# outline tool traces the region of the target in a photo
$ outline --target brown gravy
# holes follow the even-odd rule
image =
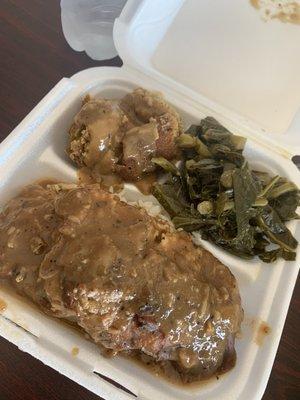
[[[145,176],[145,177],[140,180],[133,183],[139,190],[139,191],[145,195],[147,195],[151,194],[153,185],[156,181],[156,175],[157,174],[153,173]]]
[[[7,304],[4,300],[0,298],[0,313],[4,312],[7,308]]]
[[[219,380],[221,376],[225,371],[223,371],[218,374],[203,380],[186,383],[181,381],[180,376],[176,370],[170,366],[164,369],[161,364],[158,364],[152,361],[150,356],[147,361],[143,361],[135,354],[131,354],[127,355],[121,353],[120,356],[130,361],[136,363],[139,367],[143,368],[148,371],[155,376],[169,383],[178,387],[184,387],[190,389],[197,389],[204,386],[208,385],[212,383],[216,380]],[[81,328],[73,324],[66,320],[59,320],[55,319],[55,321],[72,330],[76,333],[83,334],[84,332]],[[71,355],[76,358],[81,350],[75,345],[71,350]],[[0,313],[6,310],[7,304],[4,300],[0,299]],[[104,348],[100,345],[98,345],[100,351],[105,357],[109,356],[109,352]],[[40,312],[40,309],[34,304],[26,299],[24,299],[27,303],[35,309]],[[7,285],[7,290],[11,293],[11,288]],[[86,340],[93,341],[87,337],[86,336]],[[5,281],[1,283],[4,283],[4,287],[6,287]]]
[[[147,195],[151,194],[152,189],[153,185],[156,181],[156,173],[151,173],[146,175],[141,179],[130,183],[134,185],[142,194]],[[112,188],[114,193],[120,192],[124,187],[124,182],[115,175],[106,175],[106,180],[101,182],[101,186],[106,189]],[[94,180],[92,171],[86,167],[82,167],[84,168],[79,169],[77,173],[78,179],[79,184],[92,184],[96,181]]]
[[[96,182],[100,184],[104,189],[109,190],[110,190],[111,187],[115,193],[116,193],[120,192],[123,188],[124,187],[124,183],[122,179],[115,174],[111,173],[112,174],[100,175],[95,176],[95,171],[87,167],[82,167],[77,171],[78,183],[81,184],[93,184]]]
[[[127,355],[121,354],[121,356],[137,365],[156,377],[167,383],[179,388],[184,389],[192,390],[202,388],[214,383],[222,378],[222,375],[229,371],[231,369],[220,371],[214,375],[200,380],[189,382],[183,381],[181,375],[174,369],[170,363],[165,363],[166,365],[162,366],[162,364],[153,362],[149,356],[149,361],[142,361],[140,357],[134,354],[132,355]]]
[[[266,322],[262,321],[259,325],[257,330],[255,338],[255,342],[258,346],[262,346],[264,343],[265,338],[270,334],[271,330],[270,326],[268,326]]]
[[[143,210],[127,205],[96,185],[77,187],[73,184],[55,184],[46,188],[36,185],[27,186],[18,197],[11,200],[0,217],[0,245],[2,253],[1,275],[15,287],[17,291],[31,299],[47,313],[79,325],[97,345],[102,344],[116,354],[130,351],[147,352],[155,360],[159,359],[160,351],[167,362],[161,364],[167,375],[175,364],[174,374],[188,382],[205,379],[233,367],[231,361],[235,355],[233,338],[239,329],[242,313],[239,295],[235,280],[230,271],[207,251],[194,246],[189,236],[183,233],[174,233],[166,223],[151,217]]]

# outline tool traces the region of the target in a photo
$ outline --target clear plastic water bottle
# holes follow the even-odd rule
[[[127,0],[61,0],[61,15],[63,32],[67,41],[72,48],[77,51],[85,51],[92,59],[97,60],[109,59],[117,55],[112,36],[114,21],[120,14]]]

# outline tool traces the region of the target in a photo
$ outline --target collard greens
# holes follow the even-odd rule
[[[270,263],[281,257],[287,260],[295,260],[295,251],[298,243],[286,226],[285,221],[297,218],[296,210],[299,205],[299,189],[291,182],[278,176],[272,177],[264,172],[251,170],[243,154],[246,139],[238,135],[234,135],[221,125],[213,117],[207,117],[198,125],[193,125],[183,134],[178,139],[178,145],[181,150],[181,162],[179,168],[163,158],[156,159],[152,161],[170,175],[170,179],[163,184],[156,184],[153,191],[154,195],[169,214],[176,228],[180,228],[189,232],[194,231],[199,231],[204,239],[212,242],[237,256],[248,259],[257,256],[263,261]]]

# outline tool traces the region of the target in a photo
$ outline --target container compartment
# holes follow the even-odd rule
[[[225,253],[211,244],[203,242],[205,246],[233,271],[239,284],[245,315],[241,338],[236,341],[237,355],[237,365],[232,371],[217,379],[188,388],[176,386],[154,376],[145,369],[121,357],[110,359],[103,358],[95,344],[88,342],[81,334],[57,320],[45,316],[34,306],[5,287],[0,289],[0,298],[8,304],[7,308],[0,317],[0,331],[1,335],[35,357],[99,395],[107,399],[131,399],[135,397],[100,377],[103,375],[115,381],[141,399],[148,400],[159,398],[163,400],[188,399],[200,400],[205,399],[239,399],[248,400],[259,399],[264,391],[276,352],[298,270],[299,256],[295,262],[286,263],[283,259],[272,265],[265,265],[257,260],[246,262]],[[207,114],[205,108],[194,107],[175,91],[163,90],[159,83],[132,73],[127,69],[95,68],[80,73],[69,79],[62,80],[0,146],[0,168],[1,178],[0,203],[4,204],[8,199],[15,195],[22,186],[44,177],[68,181],[76,180],[76,170],[65,153],[68,129],[74,116],[79,109],[82,97],[87,93],[97,96],[112,98],[120,97],[137,86],[141,85],[150,89],[160,89],[165,93],[167,100],[177,108],[187,125],[198,121]],[[272,152],[255,141],[248,140],[246,150],[250,164],[287,177],[300,186],[299,173],[290,160]],[[270,328],[270,334],[264,338],[264,343],[259,346],[255,341],[258,328],[263,320]],[[288,226],[296,238],[300,239],[300,226],[293,222]],[[235,132],[243,136],[243,130],[235,125]],[[74,347],[79,349],[78,356],[71,355]]]

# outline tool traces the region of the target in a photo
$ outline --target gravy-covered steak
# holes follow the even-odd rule
[[[115,354],[131,354],[139,357],[144,356],[168,371],[173,369],[184,382],[202,379],[232,367],[235,359],[234,340],[240,326],[243,314],[237,283],[230,271],[209,252],[194,245],[188,233],[174,231],[166,222],[149,216],[143,209],[126,204],[117,197],[103,190],[97,185],[77,186],[58,184],[28,186],[15,198],[9,202],[0,216],[0,278],[8,281],[22,294],[33,300],[48,314],[71,321],[81,327],[95,343]]]

